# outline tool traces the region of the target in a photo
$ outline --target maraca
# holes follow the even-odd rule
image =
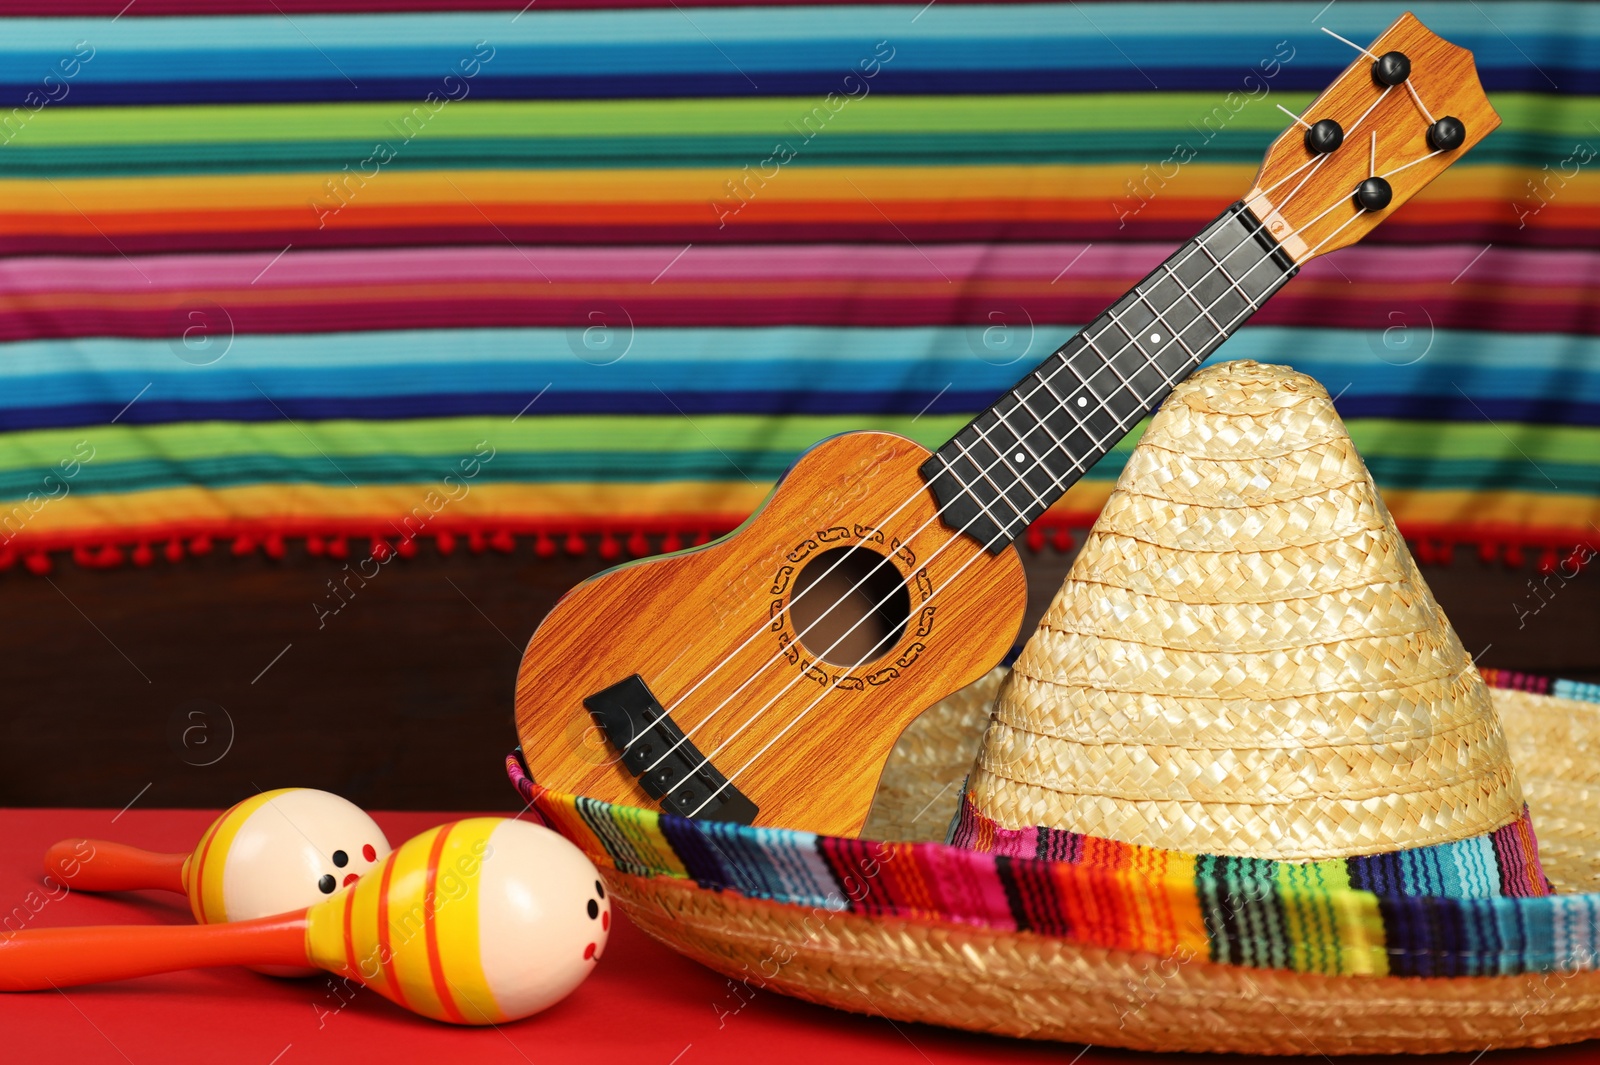
[[[523,1018],[563,998],[587,976],[605,948],[610,926],[610,904],[594,866],[576,846],[544,827],[513,819],[473,818],[434,828],[403,844],[351,888],[298,913],[206,926],[117,926],[28,929],[0,939],[0,991],[43,990],[208,966],[232,965],[315,966],[358,981],[404,1007],[430,1018],[462,1024],[489,1024]]]
[[[98,892],[156,888],[187,894],[195,919],[204,924],[253,919],[303,909],[355,881],[392,850],[383,832],[362,809],[336,795],[315,789],[291,788],[259,793],[229,809],[213,822],[192,854],[158,854],[111,842],[92,840],[64,840],[51,847],[45,857],[46,870],[71,889]],[[266,967],[260,971],[283,976],[308,975],[316,970]]]

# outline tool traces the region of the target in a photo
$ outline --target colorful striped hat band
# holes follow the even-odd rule
[[[1287,368],[1238,361],[1204,369],[1175,388],[1138,444],[1071,571],[1014,665],[926,712],[900,737],[861,840],[696,821],[546,791],[511,757],[507,771],[530,805],[613,876],[617,900],[647,932],[729,975],[844,1008],[1010,1034],[1157,1049],[1312,1053],[1465,1050],[1600,1037],[1600,897],[1581,893],[1600,882],[1600,774],[1573,756],[1600,740],[1600,712],[1579,700],[1489,689],[1426,586],[1322,385]]]

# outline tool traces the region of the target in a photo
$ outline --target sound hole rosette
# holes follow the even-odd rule
[[[848,668],[870,665],[890,655],[906,632],[913,616],[910,577],[901,571],[894,558],[860,543],[829,548],[806,558],[793,578],[786,610],[792,637],[810,655],[828,664]]]

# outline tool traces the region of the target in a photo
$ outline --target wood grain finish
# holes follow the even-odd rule
[[[937,505],[916,470],[929,453],[909,441],[878,432],[825,440],[802,458],[765,506],[742,530],[715,545],[613,570],[567,594],[536,632],[523,657],[517,688],[517,729],[533,777],[554,789],[632,805],[654,805],[583,707],[583,699],[638,673],[705,757],[760,809],[756,822],[836,835],[856,835],[867,815],[876,782],[896,737],[922,709],[986,671],[1011,646],[1026,604],[1026,584],[1013,548],[993,558],[934,519]],[[1304,113],[1306,124],[1331,117],[1346,133],[1340,148],[1319,157],[1306,146],[1302,125],[1292,126],[1270,147],[1246,202],[1297,263],[1357,241],[1498,125],[1468,52],[1438,38],[1408,13],[1397,19]],[[911,593],[910,622],[890,651],[862,668],[831,665],[826,643],[803,645],[789,606],[795,580],[808,558],[867,540],[893,559]],[[1386,88],[1373,75],[1373,56],[1402,51],[1410,59],[1410,81]],[[1435,119],[1450,115],[1465,124],[1463,144],[1434,152],[1425,112]],[[1393,198],[1380,209],[1364,209],[1352,200],[1357,186],[1374,174],[1388,180]]]
[[[1459,147],[1435,154],[1427,138],[1429,122],[1404,83],[1389,88],[1374,81],[1371,58],[1361,54],[1300,116],[1308,125],[1327,118],[1338,122],[1346,135],[1340,148],[1319,158],[1305,146],[1304,126],[1292,125],[1270,146],[1246,202],[1298,264],[1357,242],[1501,123],[1481,87],[1471,53],[1436,36],[1408,11],[1366,48],[1376,56],[1399,50],[1411,60],[1410,86],[1435,119],[1450,115],[1465,123],[1465,140]],[[1372,132],[1377,133],[1375,174],[1387,177],[1394,197],[1386,208],[1362,213],[1351,198],[1358,184],[1372,174]]]
[[[517,730],[533,778],[556,790],[655,809],[585,710],[584,697],[638,672],[698,748],[761,809],[755,823],[846,836],[860,831],[888,753],[902,730],[923,709],[986,672],[1014,644],[1026,604],[1026,580],[1014,547],[994,556],[935,519],[937,505],[916,470],[929,453],[913,442],[891,434],[863,431],[829,438],[803,455],[759,512],[736,533],[704,547],[618,567],[585,582],[563,597],[536,631],[523,657],[516,692]],[[800,647],[788,606],[797,571],[823,550],[860,543],[892,558],[910,590],[910,623],[887,653],[854,670],[817,661],[828,645]]]

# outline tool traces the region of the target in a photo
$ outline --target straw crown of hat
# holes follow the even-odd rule
[[[1140,440],[1072,570],[1023,652],[999,698],[968,787],[974,809],[1005,828],[1047,827],[1170,850],[1296,861],[1363,855],[1461,840],[1493,831],[1520,816],[1524,800],[1488,690],[1422,579],[1324,387],[1287,367],[1233,361],[1203,370],[1176,386]]]

